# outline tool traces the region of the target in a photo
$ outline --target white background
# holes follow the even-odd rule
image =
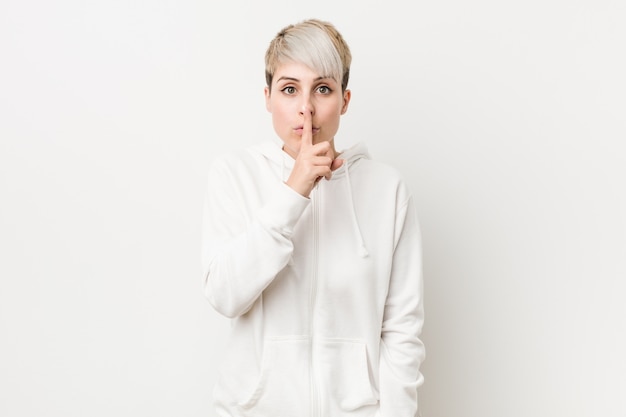
[[[423,417],[624,417],[626,413],[626,283],[626,3],[619,0],[440,1],[412,3],[407,1],[221,2],[171,0],[45,1],[0,1],[0,417],[213,416],[209,399],[229,323],[212,310],[202,294],[200,262],[200,220],[206,172],[214,155],[273,135],[263,100],[263,54],[270,39],[284,25],[313,16],[334,22],[350,44],[354,55],[351,84],[353,99],[336,141],[341,149],[364,139],[375,158],[393,164],[404,173],[416,197],[424,237],[427,359],[422,368],[426,381],[420,392]]]

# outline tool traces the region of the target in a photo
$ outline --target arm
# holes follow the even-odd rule
[[[234,317],[244,314],[290,259],[293,249],[291,234],[295,225],[310,201],[297,193],[278,180],[273,188],[265,206],[259,208],[248,216],[244,210],[244,198],[248,193],[259,192],[249,188],[257,185],[234,177],[227,165],[217,161],[209,172],[208,185],[204,203],[202,239],[202,260],[205,294],[212,306],[220,313],[228,317]]]
[[[424,321],[421,240],[417,216],[411,198],[398,216],[396,227],[397,238],[389,287],[382,324],[380,358],[380,397],[381,417],[413,417],[417,415],[418,409],[417,389],[424,381],[419,369],[425,355],[424,345],[419,338]]]

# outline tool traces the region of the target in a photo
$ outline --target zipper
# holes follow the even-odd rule
[[[311,416],[316,417],[320,416],[319,395],[315,365],[315,310],[317,295],[318,264],[319,258],[319,210],[320,202],[319,181],[314,188],[313,209],[312,213],[313,227],[313,242],[312,255],[313,263],[311,279],[310,298],[310,371],[311,395]]]

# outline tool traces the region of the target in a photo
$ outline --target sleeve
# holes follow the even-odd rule
[[[294,227],[310,201],[279,181],[271,189],[266,205],[248,211],[245,206],[247,193],[258,193],[258,183],[237,178],[226,162],[220,160],[214,162],[209,172],[203,210],[202,227],[202,265],[204,277],[204,292],[210,303],[220,314],[231,318],[239,316],[248,311],[259,296],[288,262],[293,251],[291,237]]]
[[[423,376],[420,371],[420,367],[425,357],[425,349],[420,337],[424,321],[421,239],[416,210],[410,198],[397,218],[396,230],[399,231],[395,249],[388,293],[384,312],[381,335],[380,364],[380,397],[381,417],[414,417],[418,415],[418,388],[423,382]]]

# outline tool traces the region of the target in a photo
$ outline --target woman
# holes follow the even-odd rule
[[[272,117],[274,129],[278,139],[216,158],[210,169],[204,216],[202,253],[206,295],[216,311],[233,319],[228,351],[213,394],[218,416],[260,416],[264,417],[349,416],[412,417],[417,413],[417,389],[424,380],[419,370],[425,351],[419,337],[423,323],[423,306],[420,233],[414,203],[406,185],[396,169],[370,159],[362,143],[339,153],[334,140],[343,114],[347,111],[352,94],[347,88],[351,58],[350,49],[332,23],[311,19],[283,28],[272,41],[266,53],[266,106]]]

